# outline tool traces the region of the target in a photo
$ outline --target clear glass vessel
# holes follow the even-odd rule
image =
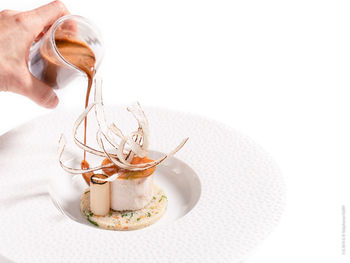
[[[90,21],[83,17],[75,15],[69,15],[59,18],[39,41],[34,43],[30,50],[28,65],[29,63],[29,69],[34,76],[55,89],[60,89],[64,87],[75,78],[80,77],[87,78],[86,73],[82,71],[74,65],[67,61],[60,53],[55,42],[56,37],[65,37],[86,43],[91,49],[94,52],[96,61],[95,67],[95,71],[97,71],[103,58],[104,51],[102,39],[100,32]]]

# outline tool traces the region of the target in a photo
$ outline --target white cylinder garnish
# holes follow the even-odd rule
[[[151,201],[153,192],[153,175],[141,178],[129,179],[124,179],[118,178],[111,183],[111,208],[117,211],[132,210],[136,210],[140,209],[144,207]]]
[[[90,184],[90,209],[93,214],[103,216],[108,214],[110,210],[110,183],[105,181],[98,180],[98,178],[102,178],[103,179],[108,178],[108,176],[103,174],[96,174],[91,177]]]

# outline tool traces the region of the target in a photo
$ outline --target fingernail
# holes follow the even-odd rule
[[[56,107],[58,104],[59,100],[57,96],[58,95],[53,95],[48,102],[47,105],[48,108],[52,108],[52,109]]]

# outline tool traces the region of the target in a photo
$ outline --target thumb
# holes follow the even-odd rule
[[[59,101],[57,96],[51,87],[42,82],[36,78],[32,75],[31,76],[31,84],[29,89],[27,92],[26,96],[41,106],[45,107],[46,108],[55,108],[57,105]]]

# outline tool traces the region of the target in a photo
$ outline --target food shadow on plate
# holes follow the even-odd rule
[[[3,263],[13,263],[15,262],[11,260],[0,254],[0,262]]]

